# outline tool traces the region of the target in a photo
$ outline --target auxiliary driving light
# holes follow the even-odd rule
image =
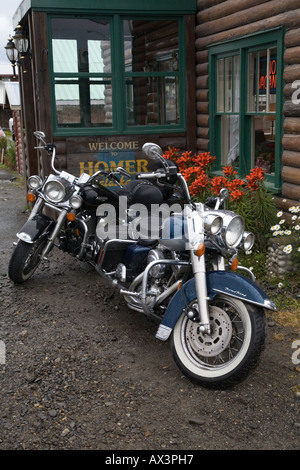
[[[42,185],[43,184],[42,180],[39,176],[35,175],[33,175],[29,177],[27,181],[28,186],[31,190],[35,190],[39,189]]]

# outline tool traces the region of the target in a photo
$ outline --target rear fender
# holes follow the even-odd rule
[[[230,271],[213,271],[206,274],[208,296],[211,301],[217,294],[222,294],[239,299],[245,302],[251,303],[270,310],[276,310],[276,306],[256,283],[249,279],[243,276]],[[197,297],[194,277],[183,285],[172,298],[168,306],[157,332],[156,337],[162,340],[167,340],[170,334],[177,322],[184,309],[191,301]]]
[[[48,234],[55,223],[53,219],[43,214],[36,214],[25,223],[21,229],[17,234],[17,237],[21,240],[27,243],[34,243],[38,239],[44,234]]]

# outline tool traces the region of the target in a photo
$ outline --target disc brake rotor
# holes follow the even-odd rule
[[[229,345],[232,335],[232,324],[227,312],[216,306],[210,306],[210,318],[211,334],[208,335],[201,332],[199,323],[193,322],[189,322],[190,324],[187,330],[187,338],[194,352],[205,357],[213,357],[222,353]]]

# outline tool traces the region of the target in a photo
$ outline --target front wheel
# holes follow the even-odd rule
[[[41,261],[41,254],[47,242],[47,238],[45,237],[38,240],[34,243],[30,244],[20,240],[16,246],[11,258],[8,269],[8,275],[11,280],[15,283],[22,283],[29,279],[33,274],[37,268]]]
[[[200,324],[189,319],[183,312],[174,328],[172,336],[172,345],[174,360],[182,372],[192,380],[199,384],[208,388],[223,389],[231,387],[245,379],[248,374],[257,364],[265,342],[265,317],[262,309],[227,296],[219,296],[209,303],[211,335],[203,334],[200,330]],[[195,299],[189,306],[197,309],[197,300]]]

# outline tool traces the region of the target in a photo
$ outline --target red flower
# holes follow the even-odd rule
[[[238,179],[234,179],[231,181],[227,181],[227,183],[226,185],[229,190],[229,191],[233,191],[237,189],[241,186],[245,186],[243,185],[245,184],[243,180],[236,178]]]
[[[238,201],[242,198],[245,193],[239,189],[236,189],[231,192],[230,197],[232,201]]]
[[[193,163],[198,164],[200,167],[205,168],[209,166],[215,159],[215,157],[212,157],[209,152],[205,152],[203,153],[199,153],[199,154],[194,156],[193,161]]]
[[[195,180],[195,181],[190,184],[189,188],[191,195],[196,196],[202,188],[203,190],[207,186],[209,182],[209,178],[203,170],[201,173],[200,171]]]
[[[246,176],[247,182],[247,187],[252,191],[257,190],[259,186],[259,182],[263,180],[264,180],[264,170],[260,167],[256,167],[258,168],[253,168],[250,172],[250,174]]]
[[[234,170],[232,166],[230,165],[223,167],[223,172],[226,177],[234,176],[238,174],[238,172]]]
[[[178,155],[179,149],[174,148],[170,146],[168,150],[164,152],[163,157],[167,159],[174,159],[179,156]]]
[[[219,194],[220,190],[225,187],[226,187],[227,183],[227,181],[226,177],[222,176],[218,176],[211,179],[211,187],[212,191],[216,194]]]

